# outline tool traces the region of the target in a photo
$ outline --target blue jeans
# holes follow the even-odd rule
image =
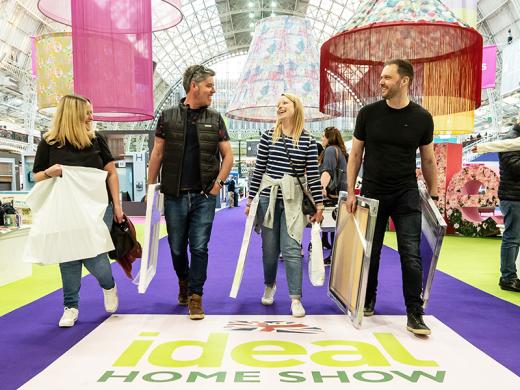
[[[84,265],[87,269],[97,280],[103,289],[112,289],[115,285],[109,260],[106,253],[102,253],[92,258],[67,262],[59,264],[63,287],[64,301],[64,306],[70,308],[78,308],[79,300],[79,293],[81,281],[82,265]],[[109,204],[104,215],[104,221],[110,231],[113,220],[113,211],[112,204]]]
[[[164,211],[173,265],[179,280],[188,280],[188,293],[202,295],[204,284],[207,278],[208,248],[215,212],[216,196],[193,193],[182,194],[178,197],[166,195]],[[191,265],[188,261],[187,248],[189,242]]]
[[[290,237],[287,231],[286,221],[283,200],[276,200],[273,225],[272,229],[263,226],[263,220],[269,204],[269,197],[260,196],[257,214],[261,228],[262,246],[262,254],[264,273],[264,282],[266,286],[272,287],[276,280],[279,253],[281,252],[283,256],[289,292],[291,298],[300,298],[302,294],[302,269],[301,246],[297,241]]]
[[[500,200],[500,206],[504,219],[504,223],[505,227],[501,247],[501,265],[500,269],[503,282],[504,281],[510,281],[517,278],[516,260],[519,254],[520,238],[520,201],[516,201]]]
[[[388,220],[390,216],[394,222],[401,264],[403,287],[403,292],[407,313],[423,313],[422,286],[422,264],[420,254],[421,220],[421,209],[418,189],[404,189],[391,194],[374,194],[362,193],[367,197],[380,200],[373,239],[365,302],[370,302],[375,296],[377,291],[380,256]]]

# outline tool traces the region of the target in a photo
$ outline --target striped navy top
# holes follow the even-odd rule
[[[257,150],[256,163],[251,180],[249,191],[249,197],[253,198],[259,189],[263,174],[265,173],[273,179],[280,179],[286,174],[295,177],[294,173],[292,169],[281,136],[273,145],[272,136],[274,129],[270,129],[263,133]],[[315,139],[306,131],[304,130],[300,137],[297,148],[293,143],[292,137],[285,136],[286,141],[292,162],[297,173],[300,178],[306,174],[308,185],[311,191],[315,203],[319,203],[323,201],[317,158],[317,147]],[[270,188],[262,190],[261,196],[269,196]],[[280,188],[277,197],[279,199],[283,199]]]

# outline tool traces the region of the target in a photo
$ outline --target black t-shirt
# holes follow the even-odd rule
[[[59,164],[69,166],[77,166],[95,168],[103,170],[108,163],[114,160],[105,138],[100,134],[96,132],[96,136],[92,141],[92,146],[80,150],[67,143],[61,148],[55,144],[50,145],[42,138],[38,146],[34,161],[33,172],[36,173],[45,170],[55,164]],[[110,201],[110,193],[107,188]]]
[[[354,136],[365,143],[365,153],[363,165],[363,175],[362,194],[377,193],[390,193],[403,188],[417,188],[416,171],[416,151],[419,146],[426,145],[433,141],[433,119],[430,113],[419,105],[413,102],[401,109],[394,109],[388,106],[384,99],[362,108],[357,117]]]
[[[43,139],[39,143],[35,157],[33,171],[35,173],[42,171],[55,164],[71,166],[78,166],[94,168],[103,170],[106,164],[114,160],[107,143],[106,139],[100,134],[96,132],[96,136],[92,141],[92,146],[80,150],[67,143],[62,147],[58,147],[56,144],[50,145]]]
[[[197,134],[196,121],[201,109],[197,109],[193,110],[189,108],[187,110],[187,128],[185,140],[185,147],[182,172],[180,188],[182,190],[196,190],[198,191],[202,189],[200,175],[200,149]]]
[[[199,116],[206,107],[202,107],[197,109],[192,109],[187,106],[187,125],[185,143],[184,158],[182,164],[182,172],[180,190],[200,191],[202,188],[200,174],[200,151],[196,124]],[[229,136],[223,119],[219,114],[219,142],[229,140]],[[162,115],[156,127],[155,136],[161,138],[165,138],[164,128],[162,122]]]

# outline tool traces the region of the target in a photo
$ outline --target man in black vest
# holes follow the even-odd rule
[[[149,163],[148,178],[149,185],[155,183],[161,169],[161,190],[165,196],[165,216],[174,269],[179,279],[178,305],[188,305],[190,319],[197,320],[205,318],[202,304],[203,286],[207,277],[208,247],[215,211],[216,199],[232,167],[233,156],[228,134],[224,121],[220,114],[209,107],[215,92],[214,71],[201,65],[192,65],[183,74],[183,86],[187,94],[178,105],[164,110],[159,118],[155,134],[155,140]],[[188,260],[187,249],[189,241],[191,264]]]
[[[365,316],[373,316],[376,297],[380,256],[388,218],[392,217],[395,227],[401,263],[404,295],[407,313],[407,329],[415,334],[429,335],[431,331],[423,322],[422,277],[422,266],[420,254],[421,218],[421,208],[416,176],[416,149],[420,150],[422,171],[429,191],[433,199],[437,198],[437,181],[436,162],[433,146],[433,120],[431,114],[419,105],[409,100],[408,91],[414,75],[412,64],[405,60],[397,59],[385,63],[380,78],[380,86],[383,100],[364,106],[358,114],[347,170],[347,207],[350,212],[354,212],[356,208],[356,200],[354,188],[361,164],[364,150],[362,195],[379,200],[378,212],[373,240],[364,311]]]

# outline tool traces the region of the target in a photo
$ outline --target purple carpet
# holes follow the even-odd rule
[[[93,277],[89,276],[83,279],[82,284],[79,322],[71,329],[59,329],[57,323],[62,313],[62,292],[59,290],[0,318],[0,376],[2,389],[16,389],[45,368],[95,328],[109,316],[103,310],[102,291]],[[520,360],[517,352],[520,348],[520,308],[481,291],[441,272],[436,272],[427,313],[435,316],[467,340],[515,373],[520,376]],[[207,314],[290,314],[290,306],[283,262],[280,262],[276,300],[272,306],[264,306],[259,303],[263,288],[263,278],[261,262],[261,243],[258,235],[253,234],[242,285],[236,300],[229,298],[229,293],[241,242],[245,218],[242,207],[222,210],[216,215],[211,242],[208,275],[204,293],[204,307]],[[187,308],[176,305],[177,289],[177,280],[173,270],[167,241],[163,239],[160,244],[158,271],[146,294],[138,294],[137,289],[125,276],[117,264],[113,264],[114,276],[118,284],[120,300],[119,313],[186,314]],[[376,314],[404,314],[399,259],[396,251],[384,247],[380,271],[380,284],[376,309]],[[302,300],[307,314],[337,314],[341,313],[327,296],[327,287],[313,287],[304,271]],[[308,234],[303,243],[306,249],[308,241]]]

